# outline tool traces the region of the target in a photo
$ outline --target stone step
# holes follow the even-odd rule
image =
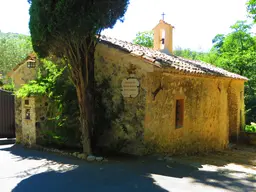
[[[16,140],[15,138],[2,138],[4,139],[0,139],[0,145],[14,144]]]

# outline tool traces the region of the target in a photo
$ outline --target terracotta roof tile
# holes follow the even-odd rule
[[[107,37],[103,35],[103,36],[100,37],[100,42],[108,44],[125,51],[133,55],[134,56],[140,57],[155,64],[156,66],[161,67],[173,68],[177,70],[182,71],[186,73],[203,74],[215,76],[219,76],[238,79],[247,80],[249,80],[247,78],[237,74],[229,72],[229,71],[223,69],[200,61],[192,60],[187,59],[173,55],[168,55],[155,50],[138,45],[133,44],[129,42],[124,41],[113,38]]]

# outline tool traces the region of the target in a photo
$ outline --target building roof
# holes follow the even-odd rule
[[[233,73],[223,69],[201,61],[191,60],[180,57],[173,55],[168,55],[159,51],[154,50],[150,48],[145,47],[138,45],[133,44],[129,42],[124,41],[113,38],[107,37],[103,35],[102,35],[99,42],[104,43],[110,45],[114,47],[122,50],[131,54],[131,55],[139,57],[144,59],[150,62],[159,67],[164,68],[162,67],[172,68],[185,73],[196,74],[208,75],[213,76],[217,76],[237,79],[244,80],[248,80],[246,77]]]

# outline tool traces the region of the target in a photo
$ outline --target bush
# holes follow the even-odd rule
[[[50,130],[42,130],[41,133],[43,137],[44,141],[47,141],[46,145],[54,146],[58,146],[58,147],[62,146],[65,142],[65,139],[59,135],[57,135],[54,131]]]
[[[63,147],[71,148],[76,147],[81,147],[80,140],[81,134],[79,129],[80,125],[79,118],[79,109],[78,105],[77,100],[76,90],[72,82],[68,77],[68,68],[62,60],[55,59],[49,58],[48,60],[44,59],[40,60],[39,70],[37,75],[37,79],[31,81],[27,84],[23,85],[20,89],[15,92],[18,97],[22,98],[30,96],[47,96],[48,100],[47,104],[48,104],[46,115],[47,116],[46,120],[42,124],[41,130],[39,130],[43,137],[41,137],[40,144],[48,146]]]
[[[249,132],[256,133],[256,123],[251,123],[251,125],[246,125],[245,128],[245,132]]]
[[[14,91],[14,84],[10,83],[12,84],[5,84],[2,86],[2,90],[3,89],[7,91],[12,91],[10,92]]]
[[[4,90],[13,92],[14,90],[14,84],[11,78],[3,78],[5,79],[0,79],[0,87]]]

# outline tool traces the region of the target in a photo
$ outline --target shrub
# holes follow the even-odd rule
[[[20,89],[15,92],[17,97],[22,98],[30,96],[47,96],[48,100],[47,104],[48,104],[46,116],[48,116],[44,122],[40,131],[43,137],[41,139],[40,144],[49,146],[66,147],[80,146],[80,138],[81,134],[79,130],[80,125],[79,118],[79,110],[77,101],[76,90],[72,82],[68,77],[69,72],[63,60],[52,58],[47,59],[49,60],[43,59],[40,60],[39,70],[37,75],[37,79],[31,81],[27,84],[23,85]],[[58,62],[60,64],[55,64]]]
[[[245,132],[251,132],[256,133],[256,123],[253,123],[252,121],[251,125],[246,125],[245,128]]]
[[[2,90],[3,89],[7,91],[14,91],[14,84],[12,83],[10,84],[5,84],[2,86]]]

